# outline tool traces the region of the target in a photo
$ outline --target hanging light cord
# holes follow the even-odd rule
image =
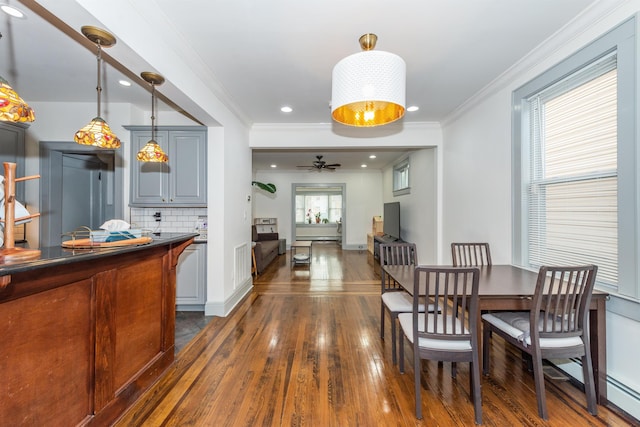
[[[101,59],[102,61],[101,54],[101,44],[99,39],[96,43],[98,47],[97,60],[97,112],[97,117],[101,117],[101,93],[102,89],[101,84]]]
[[[152,125],[151,134],[151,138],[155,143],[155,135],[156,131],[155,122],[155,84],[153,83],[151,84],[152,88],[152,108],[151,117]]]

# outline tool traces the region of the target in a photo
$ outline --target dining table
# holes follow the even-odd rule
[[[490,266],[479,266],[478,308],[477,337],[481,337],[482,322],[480,318],[481,312],[492,311],[518,311],[531,309],[537,281],[538,272],[517,266],[509,265],[492,265]],[[596,392],[598,403],[603,405],[607,404],[606,333],[606,302],[609,298],[609,293],[594,289],[589,310],[589,330],[590,344]],[[382,277],[387,274],[409,293],[413,295],[414,287],[414,275],[416,266],[390,265],[382,265]],[[483,345],[482,340],[478,339],[479,346]],[[478,354],[482,355],[481,347]]]

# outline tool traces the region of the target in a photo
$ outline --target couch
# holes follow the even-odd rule
[[[252,228],[252,241],[256,243],[254,249],[257,273],[259,274],[263,272],[266,267],[278,256],[279,250],[279,237],[278,233],[258,233],[255,224]]]

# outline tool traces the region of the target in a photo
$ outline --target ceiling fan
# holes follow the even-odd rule
[[[312,165],[306,166],[298,166],[296,167],[303,168],[307,168],[310,170],[318,170],[319,172],[323,170],[323,169],[330,170],[332,171],[341,166],[342,165],[337,163],[331,164],[327,164],[323,159],[322,161],[323,155],[320,155],[316,156],[316,160],[312,162]]]

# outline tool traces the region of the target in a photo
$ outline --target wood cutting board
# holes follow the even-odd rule
[[[90,238],[78,239],[65,241],[60,245],[64,248],[79,249],[104,248],[109,248],[127,246],[148,244],[154,240],[150,237],[140,237],[138,238],[128,239],[110,242],[92,242]]]

